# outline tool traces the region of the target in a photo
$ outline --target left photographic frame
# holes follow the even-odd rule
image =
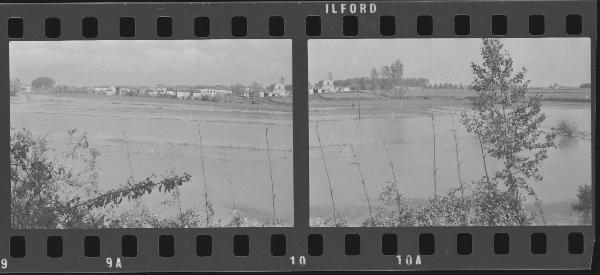
[[[253,227],[293,227],[292,72],[291,39],[220,39],[215,40],[192,40],[14,41],[9,43],[10,69],[10,117],[11,225],[12,229],[186,228]]]

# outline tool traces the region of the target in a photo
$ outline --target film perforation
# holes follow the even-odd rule
[[[435,252],[435,235],[431,233],[423,233],[419,235],[419,251],[421,255],[433,255]]]
[[[119,21],[119,24],[120,36],[128,38],[135,37],[136,31],[136,25],[135,18],[133,17],[121,17]]]
[[[306,35],[309,36],[320,36],[321,34],[321,17],[312,15],[306,17]]]
[[[534,254],[546,254],[547,249],[546,242],[546,234],[542,233],[532,233],[531,236],[531,253]]]
[[[269,19],[269,35],[272,36],[283,36],[285,31],[284,30],[284,25],[285,27],[284,21],[284,17],[280,16],[270,16]]]
[[[84,241],[84,254],[86,257],[95,258],[99,257],[100,255],[101,248],[100,244],[100,240],[99,236],[85,236]]]
[[[138,253],[138,246],[137,237],[134,235],[126,235],[121,238],[121,253],[123,257],[129,258],[136,257]]]
[[[457,246],[456,253],[460,255],[470,255],[472,252],[472,235],[468,233],[460,233],[456,235],[457,242]]]
[[[496,254],[508,254],[509,252],[510,242],[510,238],[509,234],[505,233],[495,233],[494,236],[493,246],[495,255]]]
[[[576,14],[570,14],[566,16],[566,32],[571,35],[577,35],[581,34],[582,30],[582,19],[580,15]]]
[[[529,18],[529,33],[533,35],[540,35],[544,34],[545,30],[545,19],[543,15],[530,15]]]
[[[200,37],[208,37],[210,34],[210,21],[209,17],[203,16],[199,17],[194,18],[194,32],[195,36]]]
[[[568,250],[570,254],[582,254],[584,250],[584,246],[583,243],[584,239],[583,234],[582,234],[578,232],[573,232],[568,234]]]
[[[565,20],[565,30],[568,35],[579,35],[582,31],[582,17],[577,14],[568,14]],[[434,22],[433,17],[429,15],[418,15],[417,20],[417,34],[424,36],[433,35]],[[161,37],[171,37],[173,25],[172,18],[167,16],[158,16],[156,23],[156,36]],[[94,17],[84,17],[82,21],[82,37],[90,39],[98,36],[98,20]],[[384,15],[380,17],[379,32],[381,36],[394,36],[396,32],[395,16]],[[470,34],[470,15],[454,15],[454,34],[461,36]],[[359,27],[358,16],[348,15],[343,17],[342,32],[344,36],[357,36]],[[59,38],[61,34],[60,17],[45,18],[45,37],[50,38]],[[270,16],[268,20],[269,35],[275,37],[284,36],[284,18],[280,16]],[[231,20],[231,35],[235,37],[245,37],[247,32],[247,23],[243,16],[234,16]],[[492,35],[507,35],[508,18],[504,15],[492,15]],[[543,35],[545,31],[544,15],[529,15],[529,34],[534,35]],[[14,17],[8,19],[8,37],[16,39],[23,37],[23,18]],[[210,21],[208,17],[195,17],[194,22],[194,34],[198,37],[208,37],[210,33]],[[120,22],[121,37],[128,38],[135,37],[135,17],[121,17]],[[307,16],[306,21],[306,35],[311,36],[320,36],[320,16]]]
[[[61,34],[61,27],[60,18],[54,17],[50,17],[52,18],[46,18],[45,21],[45,36],[48,38],[59,38]]]
[[[323,236],[320,234],[310,234],[308,237],[308,254],[311,256],[322,256],[323,254],[324,249],[323,244]]]
[[[10,239],[10,245],[9,243],[10,249],[10,256],[13,258],[24,258],[26,255],[26,245],[25,237],[21,236],[12,236]]]
[[[46,253],[49,258],[61,258],[63,255],[63,240],[61,236],[48,236],[47,239],[46,245],[47,249],[47,253]]]
[[[212,254],[212,237],[209,235],[198,235],[196,239],[196,254],[201,257],[205,257],[213,255]]]
[[[345,237],[345,254],[348,255],[354,256],[355,255],[360,255],[361,253],[360,249],[361,245],[361,241],[360,236],[359,234],[346,234]]]
[[[163,16],[159,16],[161,17],[158,17],[156,22],[157,24],[157,36],[162,37],[171,37],[172,35],[172,25],[173,25],[171,17]]]
[[[506,35],[507,33],[507,25],[508,20],[506,15],[499,14],[497,15],[493,15],[492,18],[492,33],[495,35]]]
[[[249,235],[235,235],[233,239],[233,251],[235,256],[242,257],[248,256],[250,253]]]
[[[82,36],[85,38],[91,39],[92,38],[96,38],[98,35],[98,22],[97,18],[93,17],[84,17],[82,20]]]
[[[455,33],[457,35],[466,35],[470,34],[470,19],[469,15],[457,15],[454,17]]]
[[[390,15],[384,15],[380,17],[380,34],[383,36],[391,36],[395,35],[396,31],[396,24],[395,17]]]
[[[272,235],[271,236],[271,255],[274,256],[284,256],[288,253],[286,253],[287,249],[286,248],[287,244],[286,239],[286,235],[284,234],[274,234]]]
[[[358,18],[359,17],[355,16],[348,15],[343,17],[343,34],[346,36],[354,36],[358,35],[358,29],[359,21],[358,23]]]
[[[8,19],[8,23],[7,27],[8,31],[8,37],[13,38],[22,38],[23,36],[23,19],[18,17],[12,17]]]
[[[246,17],[242,16],[233,16],[231,20],[231,31],[233,36],[236,37],[242,37],[246,36],[247,32],[247,22]]]
[[[398,250],[398,246],[397,235],[395,234],[387,233],[382,235],[381,239],[382,249],[381,251],[382,255],[396,255]]]
[[[433,17],[430,15],[419,15],[417,18],[417,33],[422,36],[428,36],[433,34],[434,23],[433,22]]]
[[[162,257],[172,257],[175,255],[174,240],[174,236],[172,235],[160,235],[159,238],[159,255]]]

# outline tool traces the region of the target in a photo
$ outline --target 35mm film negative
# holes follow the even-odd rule
[[[404,1],[326,2],[274,2],[0,4],[0,79],[4,146],[0,165],[5,184],[0,185],[0,272],[296,271],[306,270],[573,269],[591,268],[595,236],[595,207],[597,2],[593,1]]]

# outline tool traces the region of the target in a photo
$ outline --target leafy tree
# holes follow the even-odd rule
[[[372,68],[371,73],[371,80],[373,81],[377,81],[379,78],[379,74],[376,68]]]
[[[577,192],[578,202],[572,205],[572,209],[580,214],[582,218],[584,224],[592,224],[593,204],[593,195],[591,185],[585,185],[581,186],[578,186],[578,194]]]
[[[403,64],[399,61],[401,60],[396,60],[391,64],[390,69],[390,77],[394,87],[400,85],[402,80],[403,74]]]
[[[583,84],[582,84],[578,87],[583,88],[591,88],[591,83],[585,83]]]
[[[43,76],[37,78],[31,82],[32,89],[37,90],[48,90],[52,89],[55,85],[56,84],[54,79],[47,77]]]
[[[264,90],[262,85],[259,83],[255,81],[250,85],[250,89],[254,91],[259,91]]]
[[[21,82],[19,79],[11,78],[10,81],[10,87],[9,89],[10,95],[14,95],[21,90],[22,87]]]
[[[473,87],[478,97],[473,103],[473,113],[463,112],[463,123],[469,133],[473,133],[480,137],[488,154],[502,163],[503,167],[490,178],[484,178],[487,185],[501,183],[506,186],[511,197],[517,202],[522,200],[518,190],[523,190],[528,194],[535,197],[535,193],[529,184],[527,180],[541,181],[540,166],[547,157],[548,150],[554,147],[556,134],[552,132],[546,133],[540,129],[542,123],[545,119],[545,114],[541,111],[542,101],[542,95],[538,94],[530,97],[525,96],[529,81],[525,79],[525,68],[513,75],[513,60],[498,39],[485,38],[482,43],[481,52],[484,62],[480,65],[471,63],[474,76]]]

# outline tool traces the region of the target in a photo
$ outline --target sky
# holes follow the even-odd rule
[[[441,38],[443,39],[345,39],[309,40],[308,48],[309,58],[309,81],[313,83],[328,78],[328,72],[332,72],[334,79],[344,79],[370,75],[372,67],[379,69],[385,65],[389,65],[398,58],[404,65],[404,77],[419,77],[428,78],[431,83],[471,83],[473,79],[470,63],[482,64],[482,59],[480,55],[481,39],[477,38],[468,39]],[[587,38],[506,38],[500,40],[513,59],[515,71],[525,66],[527,70],[526,78],[531,80],[529,87],[546,87],[555,83],[566,86],[576,86],[591,82],[591,41]]]
[[[9,43],[10,78],[18,78],[25,84],[40,76],[46,76],[55,79],[56,83],[77,86],[110,85],[215,85],[219,84],[230,85],[238,82],[248,85],[255,81],[265,86],[278,82],[281,76],[285,76],[287,84],[292,82],[292,69],[291,40],[277,39],[224,39],[220,40],[137,40],[71,41],[15,41]]]

